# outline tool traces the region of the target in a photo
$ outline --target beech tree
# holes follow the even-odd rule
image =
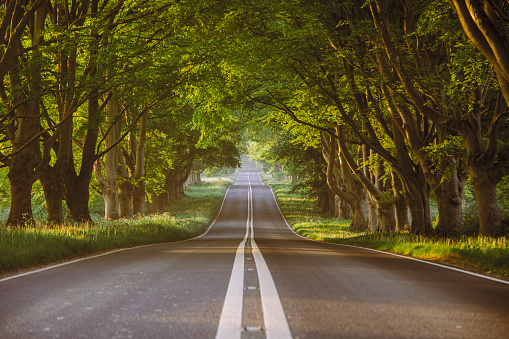
[[[240,133],[255,135],[241,126],[250,123],[271,124],[277,132],[272,150],[288,172],[315,178],[308,183],[319,193],[324,212],[352,211],[352,229],[405,230],[420,234],[455,235],[463,229],[462,205],[465,182],[471,180],[479,207],[480,234],[497,235],[503,232],[496,185],[507,171],[509,149],[505,142],[509,95],[507,57],[507,7],[494,0],[406,1],[373,0],[362,6],[352,0],[334,2],[312,1],[273,2],[269,1],[200,1],[86,0],[80,1],[24,0],[1,3],[0,100],[1,163],[8,168],[11,196],[9,225],[32,223],[31,198],[32,184],[40,179],[45,192],[49,223],[64,221],[63,200],[68,205],[68,218],[77,221],[91,221],[88,204],[93,167],[107,206],[107,220],[144,212],[144,197],[148,191],[150,211],[161,211],[181,194],[188,176],[214,165],[235,166]],[[439,215],[435,229],[431,218],[430,199],[437,200]]]
[[[376,7],[372,4],[371,9],[386,51],[389,61],[400,79],[411,103],[418,112],[437,125],[437,138],[452,145],[455,135],[460,135],[466,145],[466,159],[472,182],[475,188],[479,207],[485,209],[479,211],[481,219],[480,234],[496,234],[502,232],[496,197],[496,184],[500,179],[500,167],[506,163],[505,150],[498,154],[498,161],[493,162],[496,156],[497,127],[506,110],[497,99],[492,88],[490,74],[483,71],[478,65],[483,63],[475,59],[475,53],[471,53],[470,59],[460,58],[461,66],[453,65],[462,50],[454,45],[458,40],[448,41],[442,38],[443,46],[436,46],[435,40],[441,27],[435,22],[436,31],[427,30],[427,35],[419,32],[416,27],[419,20],[424,16],[421,8],[407,4],[408,10],[404,12],[404,19],[411,24],[406,25],[406,31],[416,34],[406,34],[408,47],[420,42],[420,49],[408,49],[409,54],[415,61],[414,68],[423,74],[438,74],[437,69],[447,70],[445,81],[455,83],[460,79],[463,90],[446,92],[446,86],[434,81],[435,88],[421,86],[423,82],[400,61],[404,56],[392,37],[391,28],[387,25],[388,13],[388,4],[384,1],[376,1]],[[438,228],[442,234],[448,235],[456,229],[460,228],[463,222],[461,209],[462,191],[467,174],[460,174],[463,160],[450,152],[447,157],[442,157],[438,162],[450,169],[457,169],[447,176],[451,185],[447,190],[444,179],[433,180],[432,172],[438,161],[430,163],[430,158],[419,145],[419,141],[410,137],[407,127],[408,142],[416,146],[415,151],[425,171],[428,181],[434,190],[439,207],[449,210],[440,214]],[[432,7],[432,11],[443,20],[450,20],[450,13]],[[399,110],[404,126],[411,125],[412,118],[403,110]],[[481,120],[482,112],[489,112],[490,127],[484,129]],[[484,146],[483,137],[487,137],[488,143]],[[445,27],[449,31],[454,24]],[[472,65],[479,68],[470,71]],[[431,4],[426,4],[425,9],[429,9]],[[484,114],[484,120],[489,116]]]
[[[31,200],[32,185],[41,176],[42,158],[38,142],[40,121],[40,101],[42,93],[41,64],[39,48],[42,40],[41,34],[47,13],[43,0],[27,1],[11,1],[3,2],[3,16],[0,25],[0,35],[3,41],[0,63],[0,96],[3,102],[1,123],[3,132],[11,147],[10,151],[1,155],[0,159],[4,165],[9,168],[9,177],[11,196],[10,211],[7,224],[15,226],[33,223]],[[26,53],[24,58],[19,57],[26,49],[31,51]],[[6,87],[8,83],[10,92]],[[33,28],[28,32],[29,27]]]
[[[471,165],[465,166],[474,155],[469,144],[486,136],[492,148],[496,127],[506,110],[497,101],[490,74],[474,52],[463,43],[461,34],[450,34],[459,26],[443,3],[374,1],[360,9],[352,0],[333,4],[312,3],[252,3],[247,6],[239,3],[228,17],[227,27],[238,32],[231,56],[236,59],[236,66],[229,66],[231,74],[238,77],[249,99],[283,112],[294,120],[333,136],[349,150],[348,143],[359,144],[383,158],[391,170],[384,175],[391,178],[392,199],[400,230],[408,221],[405,204],[409,206],[412,216],[412,232],[433,234],[429,205],[430,191],[438,202],[439,216],[436,232],[444,236],[453,235],[463,228],[462,205],[463,189],[469,173],[473,183],[479,177]],[[379,190],[383,181],[375,180],[378,164],[363,174],[359,161],[367,152],[363,150],[347,163],[355,177],[378,203],[377,208],[391,210],[391,206],[383,207],[389,194]],[[488,112],[493,118],[490,129],[479,129],[481,112]],[[499,173],[504,161],[504,151],[497,154],[486,148],[497,160],[492,174]],[[348,138],[337,135],[333,124],[349,129]],[[249,64],[243,63],[240,51],[249,56]],[[479,193],[478,200],[494,201]],[[463,154],[463,141],[467,147]]]
[[[135,118],[131,127],[115,114],[133,104],[125,104],[127,93],[134,94],[146,106],[152,105],[174,89],[196,64],[203,61],[203,56],[194,54],[196,43],[204,20],[203,15],[216,5],[212,3],[196,5],[189,2],[165,2],[150,3],[143,1],[51,1],[46,1],[4,2],[2,32],[8,45],[2,60],[3,78],[9,73],[9,88],[2,87],[5,110],[3,132],[13,137],[3,142],[11,150],[2,156],[5,165],[10,166],[12,175],[11,224],[22,224],[25,220],[31,223],[30,193],[33,182],[40,178],[44,188],[48,207],[48,222],[63,222],[62,200],[66,201],[69,211],[68,218],[78,221],[91,221],[88,210],[89,190],[93,164],[104,155],[109,174],[101,180],[106,192],[116,192],[116,159],[125,160],[117,154],[121,141],[139,124]],[[107,147],[98,138],[100,124],[110,112],[110,123],[102,126]],[[142,183],[141,160],[133,173],[134,180]],[[22,156],[31,161],[22,164],[18,161]],[[137,198],[144,194],[138,191]]]
[[[509,100],[509,53],[507,29],[508,8],[501,1],[479,1],[451,0],[450,2],[455,9],[462,27],[467,36],[493,67],[499,87],[500,94],[491,108],[492,116],[486,116],[483,109],[486,99],[486,86],[479,82],[476,92],[476,103],[467,111],[467,118],[456,124],[456,128],[461,134],[465,141],[467,150],[467,163],[472,179],[477,198],[480,222],[480,228],[479,233],[485,235],[501,235],[502,227],[499,205],[497,200],[496,187],[507,167],[509,151],[507,145],[499,149],[499,131],[503,123],[507,120]],[[505,105],[500,101],[503,96]]]

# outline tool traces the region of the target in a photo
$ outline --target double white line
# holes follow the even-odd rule
[[[289,326],[275,285],[267,265],[254,239],[253,225],[252,188],[249,180],[248,201],[248,213],[245,237],[237,249],[231,277],[224,303],[216,338],[217,339],[241,338],[242,328],[243,295],[244,287],[244,251],[248,238],[250,241],[258,275],[264,322],[264,329],[266,338],[274,338],[283,339],[292,338]]]

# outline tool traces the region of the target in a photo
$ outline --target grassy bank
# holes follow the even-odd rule
[[[350,220],[323,218],[316,207],[316,202],[296,193],[290,193],[292,186],[287,184],[273,184],[273,189],[284,213],[292,227],[301,235],[318,240],[367,247],[436,261],[480,272],[487,273],[504,278],[509,278],[509,240],[505,238],[474,237],[451,239],[429,238],[406,233],[366,233],[350,232],[348,228]]]
[[[190,186],[185,196],[173,203],[168,212],[161,214],[142,216],[109,222],[101,221],[92,225],[86,224],[70,224],[51,227],[39,223],[34,227],[23,229],[9,229],[5,227],[0,227],[0,274],[7,272],[29,267],[87,255],[98,252],[115,249],[157,243],[184,240],[198,235],[204,232],[219,209],[226,189],[229,185],[229,181],[216,181],[212,182],[204,182]]]

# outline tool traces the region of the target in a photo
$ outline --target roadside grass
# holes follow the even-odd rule
[[[291,192],[292,184],[272,184],[273,189],[281,208],[289,223],[296,232],[309,238],[322,241],[366,247],[426,259],[504,278],[509,278],[509,238],[471,237],[449,238],[432,238],[411,234],[407,232],[398,233],[394,232],[381,233],[365,232],[352,232],[348,230],[350,220],[335,218],[325,218],[320,215],[316,202],[298,193]]]
[[[88,255],[99,252],[116,249],[158,243],[178,241],[198,236],[205,231],[220,208],[225,192],[231,182],[224,180],[219,181],[209,181],[191,185],[182,198],[174,202],[166,213],[141,216],[113,221],[102,221],[91,224],[67,224],[55,226],[51,226],[38,222],[34,227],[20,228],[8,228],[0,225],[0,274],[30,267]]]

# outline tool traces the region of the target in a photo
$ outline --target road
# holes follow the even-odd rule
[[[229,188],[218,217],[205,235],[189,241],[148,246],[114,252],[61,265],[20,276],[0,280],[0,338],[509,338],[509,284],[467,273],[397,256],[360,248],[321,243],[304,239],[289,229],[277,206],[270,187],[263,185],[256,169],[242,169],[235,185]]]

